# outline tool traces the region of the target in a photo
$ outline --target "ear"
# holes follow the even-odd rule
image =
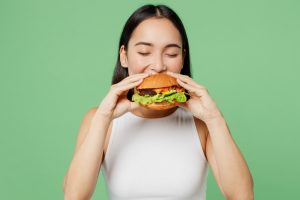
[[[127,58],[126,49],[125,51],[125,47],[123,44],[120,48],[119,53],[121,66],[124,68],[128,68]]]

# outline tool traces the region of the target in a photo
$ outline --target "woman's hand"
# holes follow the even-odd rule
[[[179,106],[184,108],[191,112],[195,117],[205,122],[221,117],[223,117],[221,113],[213,99],[212,99],[208,93],[207,89],[203,86],[197,83],[192,79],[188,76],[171,72],[167,72],[167,74],[176,78],[179,85],[186,89],[190,95],[190,99],[186,102],[179,105]]]
[[[116,118],[120,116],[129,111],[131,111],[135,109],[139,106],[137,103],[129,101],[127,98],[127,94],[129,90],[137,86],[142,82],[145,77],[150,76],[147,74],[136,74],[127,77],[118,83],[111,86],[111,87],[108,93],[102,101],[97,111],[99,114],[107,118],[112,119]]]

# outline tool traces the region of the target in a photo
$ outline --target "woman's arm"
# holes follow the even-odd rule
[[[104,145],[107,132],[109,128],[110,122],[109,118],[106,118],[101,115],[96,113],[97,109],[93,108],[85,116],[81,124],[79,132],[76,146],[74,156],[72,160],[68,171],[65,177],[64,182],[64,199],[90,199],[94,191],[97,181],[102,160],[103,152]]]
[[[129,111],[131,111],[138,107],[139,105],[128,100],[126,96],[129,90],[140,84],[145,77],[150,76],[147,74],[136,74],[127,77],[118,83],[112,85],[108,93],[102,101],[99,107],[87,113],[82,123],[78,137],[77,148],[69,169],[64,181],[64,194],[65,199],[79,200],[88,199],[91,197],[95,188],[101,166],[104,145],[106,136],[108,131],[111,126],[111,121]]]
[[[229,200],[244,200],[253,199],[253,181],[245,160],[233,140],[230,133],[225,120],[221,112],[214,101],[209,94],[208,90],[204,86],[199,84],[189,77],[184,75],[168,72],[168,74],[176,78],[178,83],[189,92],[190,98],[187,102],[179,105],[189,111],[198,119],[202,121],[206,124],[207,139],[206,148],[206,155],[222,192]]]
[[[221,190],[227,199],[232,200],[251,200],[254,198],[253,191],[253,180],[249,170],[245,161],[242,155],[234,141],[227,126],[226,122],[223,117],[220,117],[206,121],[207,128],[209,132],[206,145],[206,150],[207,158],[209,162],[214,175],[218,181]]]

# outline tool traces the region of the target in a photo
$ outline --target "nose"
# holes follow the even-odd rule
[[[150,67],[151,71],[153,71],[157,73],[160,73],[166,70],[167,69],[165,65],[164,66],[164,62],[163,59],[161,55],[158,55],[154,58],[153,63]]]

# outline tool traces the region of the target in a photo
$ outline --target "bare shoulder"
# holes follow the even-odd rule
[[[208,134],[208,130],[206,124],[201,120],[195,117],[194,116],[194,120],[198,134],[199,138],[200,139],[202,148],[204,153],[207,159],[206,149],[206,146]]]

